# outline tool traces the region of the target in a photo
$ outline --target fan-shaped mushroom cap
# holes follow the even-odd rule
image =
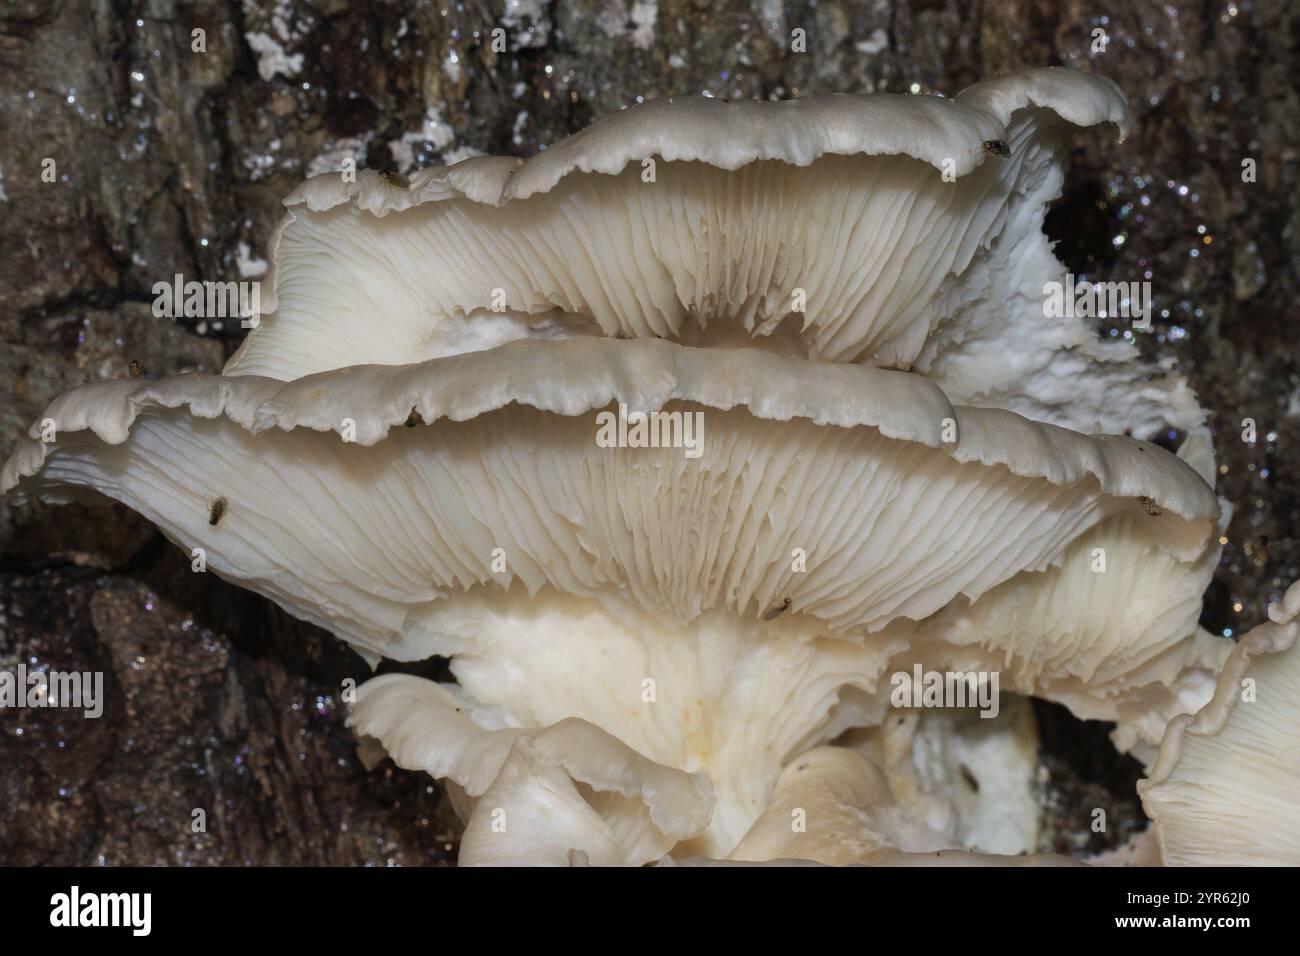
[[[1300,646],[1300,586],[1297,582],[1269,612],[1270,620],[1245,634],[1225,664],[1212,699],[1194,715],[1183,714],[1170,722],[1150,777],[1137,785],[1144,807],[1152,822],[1166,865],[1300,865]]]
[[[973,604],[961,598],[934,617],[912,644],[917,659],[945,669],[999,671],[1003,690],[1044,697],[1066,704],[1079,718],[1117,721],[1112,738],[1118,748],[1150,763],[1170,717],[1197,709],[1208,700],[1218,672],[1231,649],[1231,643],[1198,628],[1202,598],[1217,565],[1220,549],[1211,537],[1195,555],[1175,554],[1143,531],[1147,514],[1124,514],[1102,521],[1077,538],[1057,564],[1040,573],[1018,575],[988,592]]]
[[[263,379],[188,375],[157,384],[118,382],[81,388],[59,398],[45,415],[59,427],[57,443],[30,440],[4,468],[3,486],[59,499],[78,489],[97,490],[137,508],[187,549],[205,548],[209,566],[373,652],[408,659],[436,652],[419,616],[449,594],[493,582],[595,597],[615,592],[670,621],[685,623],[713,606],[756,618],[789,596],[796,608],[835,629],[878,630],[899,617],[920,620],[962,595],[974,599],[1022,570],[1041,570],[1060,559],[1072,540],[1110,514],[1134,514],[1144,534],[1184,560],[1202,553],[1218,504],[1200,477],[1162,450],[1123,438],[1089,438],[990,409],[951,409],[937,390],[917,377],[881,370],[816,365],[749,350],[717,353],[654,342],[596,340],[518,344],[405,368],[356,368],[283,385]],[[617,401],[645,411],[708,409],[699,459],[678,448],[599,448],[593,411]],[[413,411],[430,426],[387,432]],[[210,504],[221,497],[230,504],[219,524],[210,523]],[[814,557],[803,574],[790,566],[796,547]],[[351,422],[357,442],[311,429],[346,429]],[[505,575],[491,570],[497,547],[510,567]],[[945,420],[957,426],[959,441],[942,442]]]
[[[971,308],[1002,316],[990,303],[1030,304],[1042,325],[1042,282],[1060,272],[1039,229],[1046,202],[1056,194],[1067,125],[1128,124],[1124,98],[1109,80],[1055,68],[1029,71],[974,85],[955,98],[887,94],[815,96],[786,102],[662,99],[610,116],[526,161],[484,156],[416,174],[408,189],[367,170],[350,183],[337,173],[314,177],[286,199],[290,211],[276,232],[266,318],[226,367],[226,374],[253,374],[285,379],[358,363],[396,364],[488,347],[515,338],[594,334],[674,338],[685,342],[758,340],[797,355],[884,365],[912,364],[935,329]],[[1023,270],[1006,257],[1026,233],[1046,253],[1049,270]],[[1006,142],[1009,157],[992,156],[985,143]]]

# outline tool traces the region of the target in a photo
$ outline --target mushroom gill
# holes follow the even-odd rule
[[[1269,619],[1243,636],[1222,669],[1212,699],[1193,714],[1181,714],[1169,723],[1154,767],[1138,787],[1165,865],[1187,866],[1300,865],[1300,655],[1300,585],[1293,583],[1281,601],[1269,607]]]
[[[782,103],[730,102],[698,97],[659,99],[604,119],[527,161],[485,156],[422,171],[403,187],[372,171],[316,176],[285,199],[288,212],[274,234],[266,313],[224,371],[286,379],[361,363],[396,364],[481,349],[515,339],[599,335],[667,338],[688,344],[757,345],[805,358],[919,369],[940,383],[954,401],[1006,407],[1069,427],[1150,436],[1163,423],[1195,428],[1205,414],[1180,378],[1138,361],[1132,343],[1102,343],[1084,319],[1043,316],[1043,285],[1066,277],[1041,229],[1047,205],[1061,193],[1063,159],[1074,129],[1108,123],[1128,132],[1127,102],[1113,82],[1049,67],[977,83],[952,99],[934,96],[813,96]],[[1005,157],[988,151],[990,141],[1006,145]]]

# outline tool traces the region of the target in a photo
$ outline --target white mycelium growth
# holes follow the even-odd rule
[[[1032,714],[1014,705],[986,725],[890,711],[890,674],[916,667],[1000,672],[1003,691],[1062,702],[1083,717],[1116,721],[1116,745],[1151,758],[1170,717],[1206,704],[1228,649],[1196,628],[1200,597],[1217,560],[1221,508],[1206,480],[1214,465],[1199,435],[1174,454],[1113,432],[1199,427],[1204,415],[1183,382],[1141,363],[1130,345],[1100,342],[1086,318],[1044,318],[1043,285],[1065,278],[1040,229],[1074,127],[1128,123],[1124,98],[1109,81],[1051,68],[980,83],[956,97],[829,96],[778,104],[664,99],[607,119],[530,159],[480,158],[419,174],[408,186],[371,172],[315,177],[293,193],[274,239],[266,314],[221,374],[99,383],[60,396],[47,411],[58,439],[42,442],[40,424],[3,470],[3,489],[56,501],[96,494],[127,503],[185,549],[204,548],[209,569],[332,631],[373,662],[449,656],[455,685],[391,674],[362,685],[350,721],[369,749],[445,780],[466,823],[462,863],[643,863],[663,858],[979,864],[1034,847]],[[611,447],[599,424],[613,413],[700,423],[687,449],[659,439]],[[960,790],[969,771],[986,778],[985,798]]]

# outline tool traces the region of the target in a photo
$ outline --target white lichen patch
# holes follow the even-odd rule
[[[361,137],[348,137],[332,141],[328,148],[317,156],[308,164],[307,173],[308,177],[329,173],[337,173],[343,170],[345,161],[350,159],[354,161],[357,169],[361,168],[365,162],[371,136],[369,132]]]
[[[305,35],[307,24],[298,24],[295,20],[296,15],[291,4],[279,0],[268,11],[264,5],[244,0],[243,11],[247,21],[256,26],[264,26],[266,29],[252,29],[245,32],[245,39],[257,57],[259,75],[266,82],[278,75],[293,77],[301,71],[304,58],[302,53],[291,53],[285,48]]]

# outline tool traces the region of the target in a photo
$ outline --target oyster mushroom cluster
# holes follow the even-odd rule
[[[96,383],[59,396],[3,470],[3,490],[50,500],[113,498],[142,513],[186,552],[202,549],[208,569],[335,633],[371,663],[449,657],[454,684],[389,672],[360,686],[350,717],[364,753],[443,779],[465,824],[461,863],[626,864],[701,860],[905,863],[1069,862],[1036,855],[1034,695],[1115,725],[1115,746],[1155,765],[1142,793],[1169,863],[1244,853],[1252,808],[1224,817],[1244,774],[1268,772],[1266,816],[1291,839],[1261,831],[1256,856],[1296,861],[1296,659],[1258,663],[1294,639],[1300,592],[1237,651],[1196,626],[1226,513],[1214,494],[1205,413],[1180,377],[1141,361],[1131,343],[1101,340],[1087,318],[1045,316],[1044,285],[1066,277],[1041,229],[1072,135],[1092,125],[1127,130],[1126,100],[1109,80],[1046,68],[984,81],[955,96],[818,96],[778,103],[663,98],[604,119],[528,160],[481,156],[402,180],[371,171],[315,177],[292,193],[274,237],[264,316],[220,374]],[[993,677],[995,702],[985,716],[922,705],[924,673]],[[1238,671],[1258,666],[1266,709],[1233,704]],[[1142,440],[1172,427],[1189,435],[1176,455]],[[890,699],[910,674],[918,678],[908,707]]]

